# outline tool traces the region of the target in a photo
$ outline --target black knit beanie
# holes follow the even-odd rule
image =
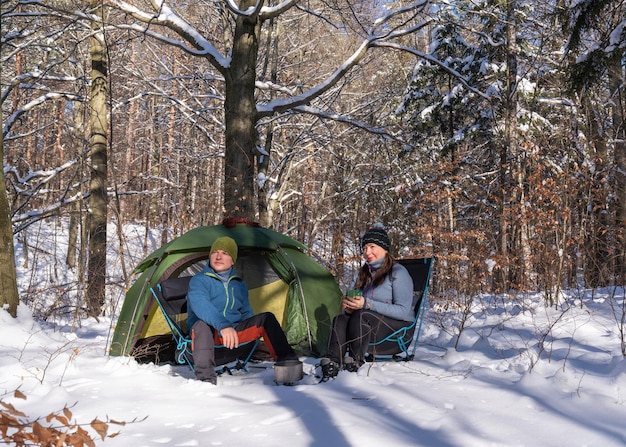
[[[362,238],[361,244],[362,250],[367,243],[373,243],[388,251],[390,250],[390,240],[385,228],[381,223],[376,223],[369,229],[365,233]]]

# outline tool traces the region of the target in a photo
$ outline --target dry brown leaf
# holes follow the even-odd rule
[[[26,417],[26,414],[20,411],[16,410],[12,404],[3,402],[0,401],[0,405],[1,405],[6,408],[9,412],[11,414],[15,416],[22,417]]]
[[[7,427],[16,427],[22,425],[18,419],[14,416],[6,412],[0,412],[0,427],[4,428]]]
[[[55,419],[65,426],[68,427],[70,426],[70,423],[69,419],[64,416],[62,416],[59,414],[55,414],[54,417]]]
[[[108,430],[108,424],[104,422],[97,419],[95,419],[91,422],[91,426],[100,436],[103,441],[106,437]]]
[[[77,433],[82,437],[84,443],[89,447],[95,447],[95,443],[91,437],[86,430],[79,426],[77,429]]]
[[[41,445],[49,445],[53,437],[54,432],[50,429],[43,426],[36,421],[32,425],[32,432],[35,437]]]
[[[68,445],[75,447],[83,447],[84,445],[84,440],[82,436],[77,433],[73,433],[69,435],[67,442]]]

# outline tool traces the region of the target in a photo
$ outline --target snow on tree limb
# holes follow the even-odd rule
[[[163,0],[151,1],[158,13],[154,14],[142,11],[126,2],[119,0],[109,0],[109,4],[126,13],[146,25],[134,24],[117,26],[118,28],[137,31],[164,43],[177,47],[192,55],[206,57],[218,71],[223,72],[230,64],[230,58],[224,56],[191,25],[167,6]],[[150,29],[151,25],[158,25],[163,26],[177,33],[184,41],[171,38]]]
[[[44,219],[53,215],[60,209],[67,206],[69,204],[83,200],[89,196],[89,193],[76,192],[73,196],[67,197],[63,197],[58,201],[47,206],[47,207],[16,215],[12,217],[12,221],[14,224],[13,233],[16,234],[38,221]]]
[[[21,116],[30,111],[36,107],[49,100],[59,99],[63,98],[72,101],[80,101],[84,98],[79,95],[64,93],[51,92],[41,96],[31,101],[18,109],[10,116],[6,120],[3,127],[3,138],[5,141],[11,139],[8,135],[13,125],[19,120]]]
[[[430,20],[425,21],[408,27],[399,27],[389,26],[389,20],[401,14],[410,13],[411,17],[402,21],[402,26],[418,15],[418,13],[428,4],[430,0],[422,0],[404,7],[391,10],[386,14],[375,21],[375,27],[354,52],[330,75],[322,82],[304,93],[286,98],[278,98],[265,104],[257,105],[257,113],[262,117],[307,105],[314,99],[319,97],[339,82],[353,68],[358,65],[371,47],[384,47],[381,42],[386,42],[391,39],[396,39],[416,32],[428,25]],[[383,33],[375,33],[375,29],[382,29]]]
[[[316,116],[320,118],[332,120],[336,122],[341,122],[364,130],[370,133],[382,136],[386,138],[398,141],[403,141],[383,128],[372,126],[366,123],[341,114],[329,112],[309,106],[303,105],[301,106],[294,107],[294,110],[299,112]]]
[[[490,95],[481,91],[470,85],[463,75],[456,70],[448,66],[443,62],[428,54],[410,47],[390,42],[376,42],[372,44],[372,46],[381,47],[392,48],[412,54],[431,63],[440,67],[459,80],[466,88],[482,98],[489,100],[492,99]]]
[[[261,11],[260,18],[261,20],[265,20],[276,17],[293,7],[297,6],[300,0],[286,0],[274,6],[268,7],[264,6]]]
[[[225,0],[224,2],[229,10],[235,14],[241,16],[246,16],[250,17],[258,15],[260,9],[263,5],[264,1],[262,0],[257,0],[255,6],[247,8],[246,10],[242,10],[237,6],[233,0]]]
[[[371,39],[366,39],[349,58],[334,71],[331,75],[318,85],[299,95],[293,96],[289,98],[280,98],[261,105],[257,105],[257,111],[260,117],[267,116],[294,108],[300,106],[308,105],[313,99],[317,98],[334,86],[340,80],[355,66],[356,66],[365,55],[371,44]]]

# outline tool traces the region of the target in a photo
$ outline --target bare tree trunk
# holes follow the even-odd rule
[[[609,74],[609,85],[613,103],[612,116],[615,143],[614,152],[615,191],[616,203],[615,229],[616,233],[615,276],[616,283],[623,286],[626,281],[626,118],[625,114],[626,102],[626,92],[624,85],[626,77],[619,58],[615,58],[610,67]]]
[[[17,270],[16,272],[13,232],[10,209],[7,194],[6,183],[4,175],[4,169],[0,169],[0,288],[3,292],[0,296],[0,307],[5,308],[14,319],[17,315],[17,309],[19,302],[19,295],[17,285]],[[15,62],[16,68],[15,70],[16,74],[21,74],[22,59],[22,52],[17,52]],[[4,163],[5,159],[4,146],[4,137],[0,141],[0,161]],[[13,110],[17,109],[18,99],[18,90],[15,89],[13,95]],[[2,120],[2,116],[0,116],[0,128],[5,129]],[[7,154],[7,163],[12,162]]]
[[[273,210],[270,206],[267,195],[272,188],[272,184],[269,178],[270,155],[274,136],[274,125],[272,121],[267,127],[265,143],[265,155],[259,158],[258,167],[259,175],[262,175],[265,180],[262,185],[258,187],[258,205],[259,223],[263,226],[268,228],[272,227],[273,221]],[[270,73],[270,78],[273,83],[278,83],[278,35],[275,22],[272,19],[269,26],[268,49],[268,55],[267,62],[271,64]],[[273,99],[275,93],[271,92],[271,98]]]
[[[89,228],[89,246],[87,300],[88,315],[96,317],[101,313],[105,300],[106,255],[107,217],[107,133],[108,123],[106,106],[107,92],[107,64],[103,30],[94,22],[94,33],[91,39],[91,58],[92,62],[90,107],[91,145],[90,215]],[[99,9],[94,13],[101,15],[103,11]],[[101,3],[92,1],[94,7]]]
[[[19,300],[17,285],[17,276],[15,264],[15,260],[12,225],[10,211],[5,184],[4,170],[0,168],[0,271],[0,289],[2,292],[0,295],[0,307],[6,306],[7,310],[11,316],[16,317]],[[0,143],[0,160],[4,160],[4,156],[3,139]]]
[[[500,179],[501,197],[500,230],[499,247],[500,261],[499,276],[495,278],[500,290],[507,291],[510,287],[510,262],[511,255],[509,251],[512,237],[511,214],[512,187],[510,157],[515,152],[517,143],[517,65],[515,17],[516,5],[516,0],[507,0],[507,24],[506,28],[507,40],[507,86],[505,104],[505,136],[500,153]]]
[[[82,223],[83,216],[82,211],[82,202],[75,202],[72,206],[70,217],[68,243],[68,248],[66,258],[66,264],[71,268],[75,268],[77,264],[78,238],[79,231],[82,231],[83,226]],[[78,147],[82,150],[86,133],[84,112],[85,110],[82,103],[76,101],[74,108],[73,136],[78,143]],[[83,258],[79,258],[82,264]]]
[[[260,159],[258,165],[259,175],[262,175],[265,179],[263,185],[259,186],[258,193],[258,207],[259,221],[260,225],[267,228],[271,228],[273,223],[273,211],[270,207],[267,195],[269,193],[268,189],[271,189],[271,184],[268,178],[268,172],[270,157],[267,155]],[[274,131],[272,122],[268,125],[265,142],[265,152],[269,154],[273,140]]]
[[[167,143],[163,149],[162,162],[160,167],[161,175],[165,178],[174,178],[176,184],[179,184],[179,176],[174,174],[178,169],[176,164],[173,164],[173,157],[176,141],[176,112],[177,108],[172,104],[169,110],[169,117],[167,137]],[[178,225],[179,207],[180,201],[175,197],[176,193],[175,189],[168,187],[162,197],[165,214],[163,218],[163,231],[162,238],[164,244],[170,240],[170,230],[173,226],[174,235],[176,233],[175,227]],[[177,54],[172,55],[172,75],[176,78],[178,71]],[[174,83],[172,93],[174,97],[178,97],[178,92],[177,83]]]
[[[78,267],[77,280],[79,285],[85,285],[86,267],[86,257],[88,241],[88,233],[86,212],[85,211],[83,202],[80,202],[80,211],[79,215],[80,217],[78,223],[80,230],[80,240],[78,256]],[[78,296],[77,302],[81,303],[82,296]]]
[[[584,92],[581,100],[587,116],[587,123],[589,127],[588,133],[591,145],[594,150],[594,161],[595,167],[591,180],[589,191],[589,215],[590,219],[585,237],[586,252],[584,270],[584,275],[587,286],[593,288],[607,285],[609,265],[609,225],[607,207],[607,158],[608,150],[605,130],[597,111],[588,95]]]
[[[136,130],[139,119],[137,112],[137,105],[136,101],[131,101],[128,110],[128,118],[124,124],[124,135],[125,145],[123,158],[126,169],[121,170],[118,175],[121,175],[121,183],[125,184],[129,184],[130,179],[137,175],[136,169],[136,165],[133,161],[133,149],[135,146]],[[119,208],[120,216],[124,216],[133,219],[139,218],[140,213],[133,206],[129,206],[128,200],[121,200]],[[134,57],[135,53],[135,45],[134,41],[130,44],[129,51]]]
[[[257,120],[255,94],[256,67],[259,43],[260,22],[257,16],[237,16],[231,61],[231,66],[226,74],[225,123],[226,129],[225,133],[224,200],[224,209],[226,216],[254,218],[254,177],[257,137],[255,128]],[[243,11],[255,5],[255,0],[242,0],[239,7]]]
[[[77,250],[78,235],[80,215],[80,209],[77,201],[72,206],[72,211],[70,215],[70,219],[68,231],[68,244],[66,258],[66,265],[72,269],[76,267],[77,256],[76,258]]]
[[[519,240],[519,247],[518,254],[520,261],[518,264],[518,284],[528,287],[531,279],[531,274],[533,270],[532,265],[532,255],[530,241],[531,225],[528,210],[526,192],[526,188],[527,179],[525,162],[522,162],[522,154],[518,154],[519,160],[517,178],[517,188],[519,192],[519,197],[518,204],[520,211],[519,230],[518,228]],[[518,147],[518,150],[522,149]]]

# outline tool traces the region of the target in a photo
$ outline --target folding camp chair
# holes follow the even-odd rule
[[[193,370],[192,341],[186,330],[187,308],[187,301],[186,296],[191,276],[173,278],[162,281],[150,290],[159,307],[172,334],[176,345],[174,361],[178,364],[186,364]],[[235,369],[246,371],[246,367],[259,343],[260,338],[252,341],[243,343],[236,349],[228,349],[222,345],[215,345],[215,359],[216,365],[226,365],[236,361]],[[231,369],[225,366],[217,371],[219,375]]]
[[[403,327],[381,340],[370,342],[368,351],[370,361],[380,356],[385,357],[391,356],[396,360],[400,360],[409,361],[413,359],[416,348],[424,312],[427,306],[427,300],[429,280],[434,258],[407,259],[403,259],[396,261],[406,267],[413,280],[413,304],[415,312],[415,319]],[[415,342],[411,353],[409,355],[409,348],[414,337],[415,334]],[[417,335],[415,333],[417,327]]]

